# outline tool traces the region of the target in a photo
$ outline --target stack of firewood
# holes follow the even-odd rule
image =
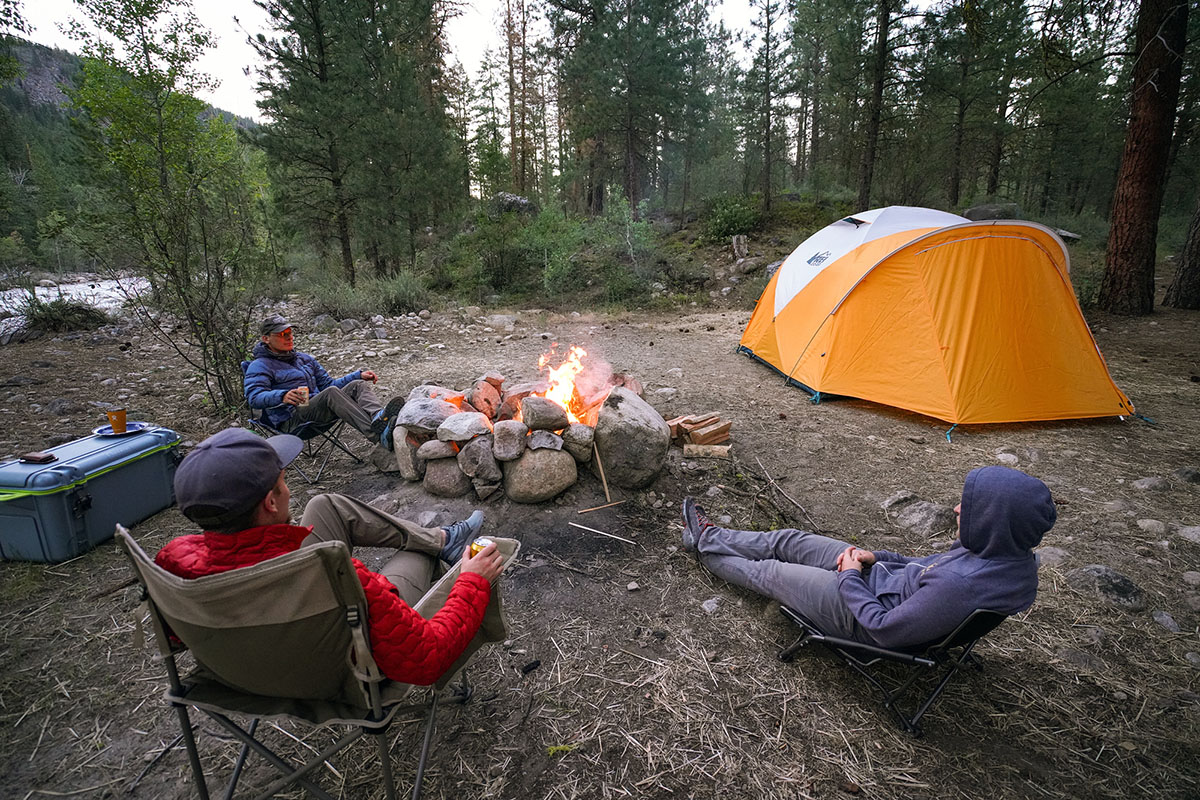
[[[712,457],[728,457],[729,444],[732,422],[723,419],[715,413],[680,416],[666,421],[670,428],[672,439],[682,441],[684,445],[684,455],[691,457],[707,456]]]

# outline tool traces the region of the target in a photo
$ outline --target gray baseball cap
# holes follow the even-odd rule
[[[293,326],[286,318],[279,314],[274,314],[267,317],[262,323],[260,327],[260,331],[262,336],[279,333]]]
[[[247,513],[268,494],[277,481],[282,470],[293,461],[303,448],[303,441],[296,436],[284,434],[265,439],[242,428],[228,428],[199,443],[183,460],[175,472],[174,487],[177,503],[182,513],[198,525],[209,529],[222,526]]]

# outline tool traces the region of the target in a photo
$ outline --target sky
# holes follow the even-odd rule
[[[192,5],[198,20],[217,38],[218,46],[199,61],[199,69],[221,82],[216,89],[200,98],[212,105],[240,116],[258,119],[253,70],[259,61],[254,50],[246,41],[247,37],[267,30],[267,15],[249,0],[199,0]],[[496,50],[500,48],[499,20],[504,0],[467,0],[462,3],[460,16],[448,21],[447,35],[452,57],[461,62],[472,79],[477,78],[481,58],[487,47]],[[34,29],[29,36],[35,42],[75,52],[79,46],[58,28],[73,17],[83,18],[71,0],[24,0],[21,13]],[[714,12],[714,18],[723,17],[727,28],[734,31],[748,30],[751,11],[748,0],[726,0]]]

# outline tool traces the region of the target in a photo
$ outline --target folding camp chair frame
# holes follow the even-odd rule
[[[333,422],[324,424],[312,422],[304,423],[289,433],[302,439],[306,445],[302,454],[310,461],[315,462],[320,458],[320,462],[311,476],[302,466],[294,462],[289,468],[300,474],[305,481],[311,484],[320,481],[329,460],[335,448],[350,456],[358,465],[365,462],[341,440],[340,435],[346,424],[345,420],[338,419]],[[265,415],[252,416],[248,420],[251,429],[267,438],[285,433],[265,421]]]
[[[141,570],[145,568],[159,570],[123,527],[118,525],[116,533],[118,542],[128,555],[141,589],[142,613],[148,612],[168,676],[165,699],[176,711],[181,733],[168,750],[182,741],[186,749],[198,795],[203,800],[209,800],[210,795],[193,730],[189,707],[202,712],[243,743],[224,793],[225,800],[232,799],[251,749],[278,769],[282,775],[255,797],[267,799],[288,786],[298,785],[322,800],[334,799],[306,776],[333,755],[367,733],[376,738],[385,793],[388,800],[396,800],[397,796],[386,732],[399,711],[412,712],[429,708],[424,723],[424,735],[414,777],[413,800],[419,800],[436,722],[438,691],[434,688],[427,703],[384,705],[380,687],[387,682],[370,659],[366,639],[365,615],[357,605],[345,606],[345,621],[355,641],[359,642],[358,652],[368,654],[369,664],[360,664],[355,673],[366,689],[370,704],[369,712],[361,718],[316,722],[300,720],[304,724],[320,727],[331,724],[349,724],[352,729],[299,766],[289,762],[272,751],[255,736],[262,718],[281,716],[275,713],[258,716],[244,710],[233,711],[251,717],[249,727],[243,727],[229,717],[229,710],[204,699],[203,694],[210,681],[194,679],[195,674],[182,678],[175,658],[189,648],[170,632],[167,621],[158,610]],[[461,694],[464,700],[471,695],[464,671]],[[312,547],[345,547],[340,543],[320,543]]]
[[[801,648],[814,642],[825,646],[866,679],[881,693],[884,707],[895,717],[903,730],[918,738],[924,733],[920,721],[962,666],[968,663],[981,670],[982,664],[972,651],[977,642],[1006,619],[1007,614],[981,609],[976,610],[944,639],[905,651],[882,648],[851,640],[828,636],[802,614],[786,606],[781,606],[781,613],[802,630],[799,637],[779,653],[779,660],[790,662]],[[900,702],[920,679],[937,674],[939,668],[944,673],[910,715],[900,709]],[[910,674],[902,682],[886,682],[873,674],[872,667],[883,660],[910,667]]]

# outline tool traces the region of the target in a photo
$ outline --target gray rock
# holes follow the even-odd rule
[[[1166,526],[1162,521],[1151,519],[1139,519],[1136,523],[1138,528],[1152,535],[1163,535],[1166,531]]]
[[[437,438],[443,441],[466,442],[478,436],[482,436],[492,433],[492,424],[487,415],[477,412],[462,412],[448,417],[437,429]]]
[[[563,448],[568,452],[580,463],[587,463],[592,457],[594,434],[594,429],[590,426],[581,423],[577,423],[568,426],[562,433]]]
[[[78,404],[67,398],[55,398],[46,403],[45,410],[56,416],[65,416],[82,409]]]
[[[505,420],[515,418],[520,408],[521,401],[530,394],[546,392],[549,388],[549,384],[544,381],[538,381],[513,385],[503,392],[501,406],[496,419]]]
[[[567,489],[575,483],[577,476],[576,461],[567,453],[555,450],[543,449],[539,450],[527,450],[518,460],[503,462],[504,490],[508,498],[516,502],[535,503],[551,499]]]
[[[1174,471],[1174,476],[1178,479],[1184,482],[1193,484],[1200,483],[1200,469],[1192,467],[1183,467]]]
[[[484,320],[484,324],[489,327],[506,331],[511,331],[514,329],[517,319],[515,315],[499,314],[488,315]]]
[[[627,584],[627,591],[633,592],[640,590],[640,586],[636,581],[632,581]]]
[[[952,508],[939,504],[917,499],[910,494],[907,498],[901,498],[897,495],[885,502],[884,506],[887,510],[890,521],[899,527],[914,531],[928,537],[936,534],[955,530],[957,517]]]
[[[642,488],[653,482],[662,470],[670,443],[670,429],[661,415],[635,393],[624,387],[615,387],[601,405],[594,433],[594,440],[607,480],[610,484],[626,488]],[[591,463],[592,471],[600,475],[594,459]]]
[[[474,479],[476,483],[483,482],[489,484],[498,483],[502,477],[501,469],[493,453],[493,444],[491,436],[481,436],[467,443],[460,451],[457,457],[459,468],[468,476]]]
[[[1063,549],[1051,546],[1043,546],[1034,551],[1039,560],[1040,565],[1045,566],[1056,567],[1061,565],[1069,559],[1069,554]]]
[[[675,399],[678,393],[678,389],[671,387],[662,387],[652,391],[652,398],[656,401],[664,403],[668,403]]]
[[[533,431],[541,430],[556,431],[564,429],[569,423],[566,410],[555,402],[544,397],[526,396],[520,404],[522,421]]]
[[[1162,627],[1172,633],[1177,633],[1181,632],[1181,628],[1171,615],[1167,612],[1162,610],[1157,610],[1151,613],[1152,619]]]
[[[417,459],[418,446],[410,439],[408,430],[401,426],[396,426],[392,432],[393,448],[393,453],[396,459],[398,469],[404,479],[411,482],[421,481],[424,474],[424,461]]]
[[[418,317],[423,320],[428,320],[432,316],[431,312],[427,309],[423,309],[418,313]]]
[[[502,390],[502,388],[505,378],[502,374],[492,371],[481,376],[480,380],[488,383],[498,390]]]
[[[1066,575],[1067,584],[1086,594],[1093,595],[1107,605],[1124,610],[1138,612],[1146,609],[1146,600],[1144,592],[1128,577],[1104,565],[1092,564],[1069,571]]]
[[[440,459],[426,462],[426,470],[423,485],[425,491],[436,496],[449,497],[459,497],[464,495],[472,489],[471,479],[462,472],[454,459]]]
[[[369,456],[369,460],[373,466],[380,471],[386,473],[394,473],[400,471],[398,462],[393,452],[382,446],[376,445],[372,450]]]
[[[454,445],[451,442],[442,440],[431,440],[423,444],[417,449],[416,454],[417,459],[423,461],[434,461],[456,457],[458,452]]]
[[[487,380],[481,379],[474,384],[468,395],[468,400],[470,404],[491,419],[496,419],[501,403],[500,393],[496,386]]]
[[[1194,571],[1185,571],[1181,577],[1184,583],[1189,586],[1200,586],[1200,572]]]
[[[427,510],[418,513],[413,521],[418,525],[422,527],[429,528],[435,528],[440,512]]]
[[[426,398],[417,398],[408,400],[397,416],[396,424],[417,432],[431,435],[435,435],[439,427],[450,417],[460,412],[458,406],[440,399]]]
[[[532,450],[548,449],[555,450],[563,450],[563,441],[561,437],[551,431],[545,430],[536,430],[531,433],[527,442],[527,447]]]
[[[500,482],[493,483],[473,478],[472,483],[477,496],[481,500],[485,500],[497,493],[501,489],[503,484]]]
[[[1170,483],[1167,479],[1156,476],[1138,479],[1134,481],[1132,485],[1139,490],[1156,491],[1163,491],[1170,488]]]
[[[713,597],[701,603],[702,610],[711,615],[717,611],[720,604],[720,597]]]
[[[320,314],[315,317],[310,324],[310,329],[315,332],[329,333],[338,327],[338,322],[331,316],[327,314]]]
[[[524,423],[516,420],[503,420],[495,423],[493,430],[493,454],[498,461],[511,461],[517,459],[524,453],[527,445],[528,428]]]
[[[457,406],[465,400],[465,396],[462,392],[433,384],[423,384],[415,387],[410,391],[407,400],[410,401],[420,399],[440,399]]]
[[[1200,544],[1200,526],[1182,527],[1176,533],[1182,538],[1193,543]]]
[[[1000,453],[996,455],[996,460],[1005,466],[1014,467],[1019,463],[1019,458],[1017,455],[1010,453]]]
[[[378,340],[385,340],[389,338],[389,334],[387,330],[381,327],[376,327],[371,332],[371,338]]]
[[[906,490],[901,490],[888,497],[881,505],[881,508],[889,511],[895,508],[909,504],[919,499],[917,495]]]
[[[361,329],[363,327],[361,322],[352,318],[348,318],[341,321],[339,324],[340,329],[345,333],[349,333],[355,330]]]
[[[1195,668],[1200,669],[1200,653],[1192,652],[1187,652],[1184,657],[1189,664]]]

